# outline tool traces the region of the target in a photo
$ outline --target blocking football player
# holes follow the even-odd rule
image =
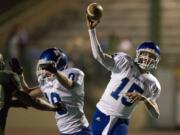
[[[90,37],[91,47],[94,58],[108,70],[111,71],[111,76],[110,80],[105,89],[104,93],[99,101],[96,106],[96,110],[93,116],[92,129],[94,135],[128,135],[128,128],[129,120],[131,116],[133,110],[139,101],[143,101],[147,109],[154,118],[158,118],[160,114],[158,106],[156,101],[160,94],[161,88],[159,81],[157,80],[155,76],[151,74],[152,70],[156,69],[160,58],[160,50],[158,46],[154,42],[148,41],[143,43],[139,45],[136,51],[136,57],[132,58],[125,53],[121,52],[116,53],[112,55],[107,54],[103,52],[97,38],[96,31],[96,27],[98,23],[99,25],[100,20],[94,20],[87,16],[87,23],[89,35]]]
[[[21,90],[20,80],[17,74],[16,74],[11,71],[5,70],[5,64],[3,60],[3,57],[0,53],[0,135],[4,135],[5,128],[7,115],[8,115],[8,111],[11,106],[14,105],[17,107],[20,106],[29,106],[33,107],[37,109],[49,111],[56,111],[61,110],[61,108],[60,104],[52,105],[45,101],[41,99],[38,99],[30,97],[29,95],[22,91]],[[13,96],[14,97],[18,98],[16,100],[12,100]]]
[[[91,135],[91,132],[89,128],[89,124],[87,120],[83,110],[84,102],[84,74],[80,69],[74,68],[68,68],[68,62],[67,55],[61,50],[57,48],[50,48],[44,51],[43,51],[38,62],[37,67],[37,76],[40,88],[35,88],[34,90],[30,89],[23,78],[23,74],[20,73],[22,82],[27,92],[30,92],[30,96],[31,95],[39,96],[43,94],[49,101],[49,102],[53,104],[57,102],[61,101],[65,104],[66,110],[56,112],[55,117],[57,124],[57,126],[59,130],[61,135]],[[20,64],[16,64],[14,65],[18,65]],[[16,66],[19,67],[21,66]],[[15,68],[18,69],[20,68]]]

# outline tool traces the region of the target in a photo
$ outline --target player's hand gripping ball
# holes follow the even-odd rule
[[[100,20],[101,16],[102,17],[103,12],[103,8],[100,4],[94,3],[92,3],[88,5],[87,10],[87,15],[89,19],[96,20]]]

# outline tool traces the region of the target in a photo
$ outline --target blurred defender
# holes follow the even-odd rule
[[[145,105],[150,113],[154,118],[158,118],[160,114],[156,100],[159,97],[161,89],[160,85],[158,81],[149,71],[156,69],[158,63],[160,58],[160,49],[155,43],[151,42],[145,42],[140,45],[139,46],[136,51],[136,58],[134,59],[122,52],[118,52],[111,56],[103,52],[99,43],[97,39],[96,32],[95,28],[100,21],[91,19],[87,16],[87,22],[91,45],[92,51],[94,58],[108,70],[111,71],[111,78],[104,92],[104,93],[99,101],[96,106],[96,110],[93,117],[92,129],[94,135],[128,135],[128,130],[129,120],[131,116],[132,111],[139,101],[143,101]]]
[[[89,128],[89,125],[83,110],[84,102],[84,74],[80,69],[74,68],[68,68],[67,66],[68,62],[66,54],[61,50],[57,48],[50,48],[44,51],[43,51],[38,62],[37,67],[37,76],[40,87],[41,88],[30,89],[27,85],[24,79],[22,74],[20,74],[23,85],[26,89],[27,92],[30,92],[30,94],[35,96],[39,96],[43,94],[48,100],[51,104],[61,101],[65,104],[66,108],[66,110],[56,112],[55,116],[57,124],[58,127],[61,134],[62,135],[91,135],[91,132]]]
[[[60,110],[62,109],[58,107],[50,104],[41,99],[36,99],[31,97],[27,94],[24,92],[20,91],[22,87],[21,88],[19,76],[11,71],[5,70],[5,63],[4,63],[2,55],[0,53],[0,135],[4,135],[4,133],[8,111],[11,106],[22,107],[31,106],[37,109],[51,111],[55,111]],[[15,97],[19,100],[12,100],[12,97]]]

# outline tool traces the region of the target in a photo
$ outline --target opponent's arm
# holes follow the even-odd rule
[[[36,98],[32,97],[23,91],[21,91],[21,87],[22,89],[19,78],[16,74],[12,74],[10,78],[9,79],[10,84],[11,82],[11,87],[13,90],[13,91],[12,95],[22,102],[28,106],[30,106],[40,110],[51,111],[60,111],[64,109],[64,106],[62,102],[59,102],[55,105],[53,105],[42,99],[38,98]]]
[[[35,97],[39,97],[43,96],[43,95],[39,87],[40,86],[32,87],[32,88],[28,86],[28,85],[25,80],[24,77],[23,73],[20,75],[19,76],[20,80],[23,91],[29,94],[30,96]]]
[[[19,74],[20,81],[24,92],[25,91],[27,93],[29,93],[33,91],[35,91],[40,88],[38,86],[34,87],[29,87],[26,81],[25,80],[23,72],[20,76]]]
[[[32,87],[29,87],[24,78],[24,76],[22,72],[19,76],[21,85],[24,92],[28,93],[30,96],[35,97],[41,97],[42,95],[42,93],[39,87],[38,86],[34,87],[30,88]]]
[[[9,106],[14,107],[21,107],[25,109],[28,109],[28,106],[26,104],[15,98],[12,98],[11,101],[11,105]]]
[[[19,60],[16,58],[11,58],[10,62],[9,60],[9,65],[12,71],[16,73],[16,75],[17,73],[20,79],[20,82],[23,89],[23,91],[25,91],[27,93],[33,93],[32,96],[37,97],[37,96],[41,96],[41,93],[39,91],[38,93],[37,95],[37,90],[38,92],[39,90],[39,87],[38,86],[30,88],[25,80],[23,72],[23,68],[20,64]],[[34,94],[35,92],[36,94]]]
[[[104,53],[98,41],[95,28],[99,22],[99,20],[93,20],[86,15],[87,21],[87,25],[89,30],[88,30],[90,38],[92,53],[93,53],[93,57],[99,62],[106,68],[109,70],[113,70],[112,69],[114,65],[114,60],[111,55]]]
[[[40,98],[34,98],[24,92],[19,90],[15,90],[13,93],[13,96],[17,97],[20,101],[28,106],[30,106],[40,110],[49,111],[59,111],[63,109],[63,106],[61,106],[61,103],[56,104],[58,105],[53,105],[44,100]]]
[[[20,79],[21,85],[24,91],[28,93],[31,91],[30,87],[28,86],[24,78],[23,72],[23,68],[20,63],[18,59],[14,57],[15,58],[11,58],[9,62],[9,65],[12,71],[16,73],[19,77]]]

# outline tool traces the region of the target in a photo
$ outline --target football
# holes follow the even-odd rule
[[[95,20],[99,20],[102,16],[103,11],[103,7],[99,4],[95,3],[92,3],[88,5],[87,10],[87,14],[90,19]]]

